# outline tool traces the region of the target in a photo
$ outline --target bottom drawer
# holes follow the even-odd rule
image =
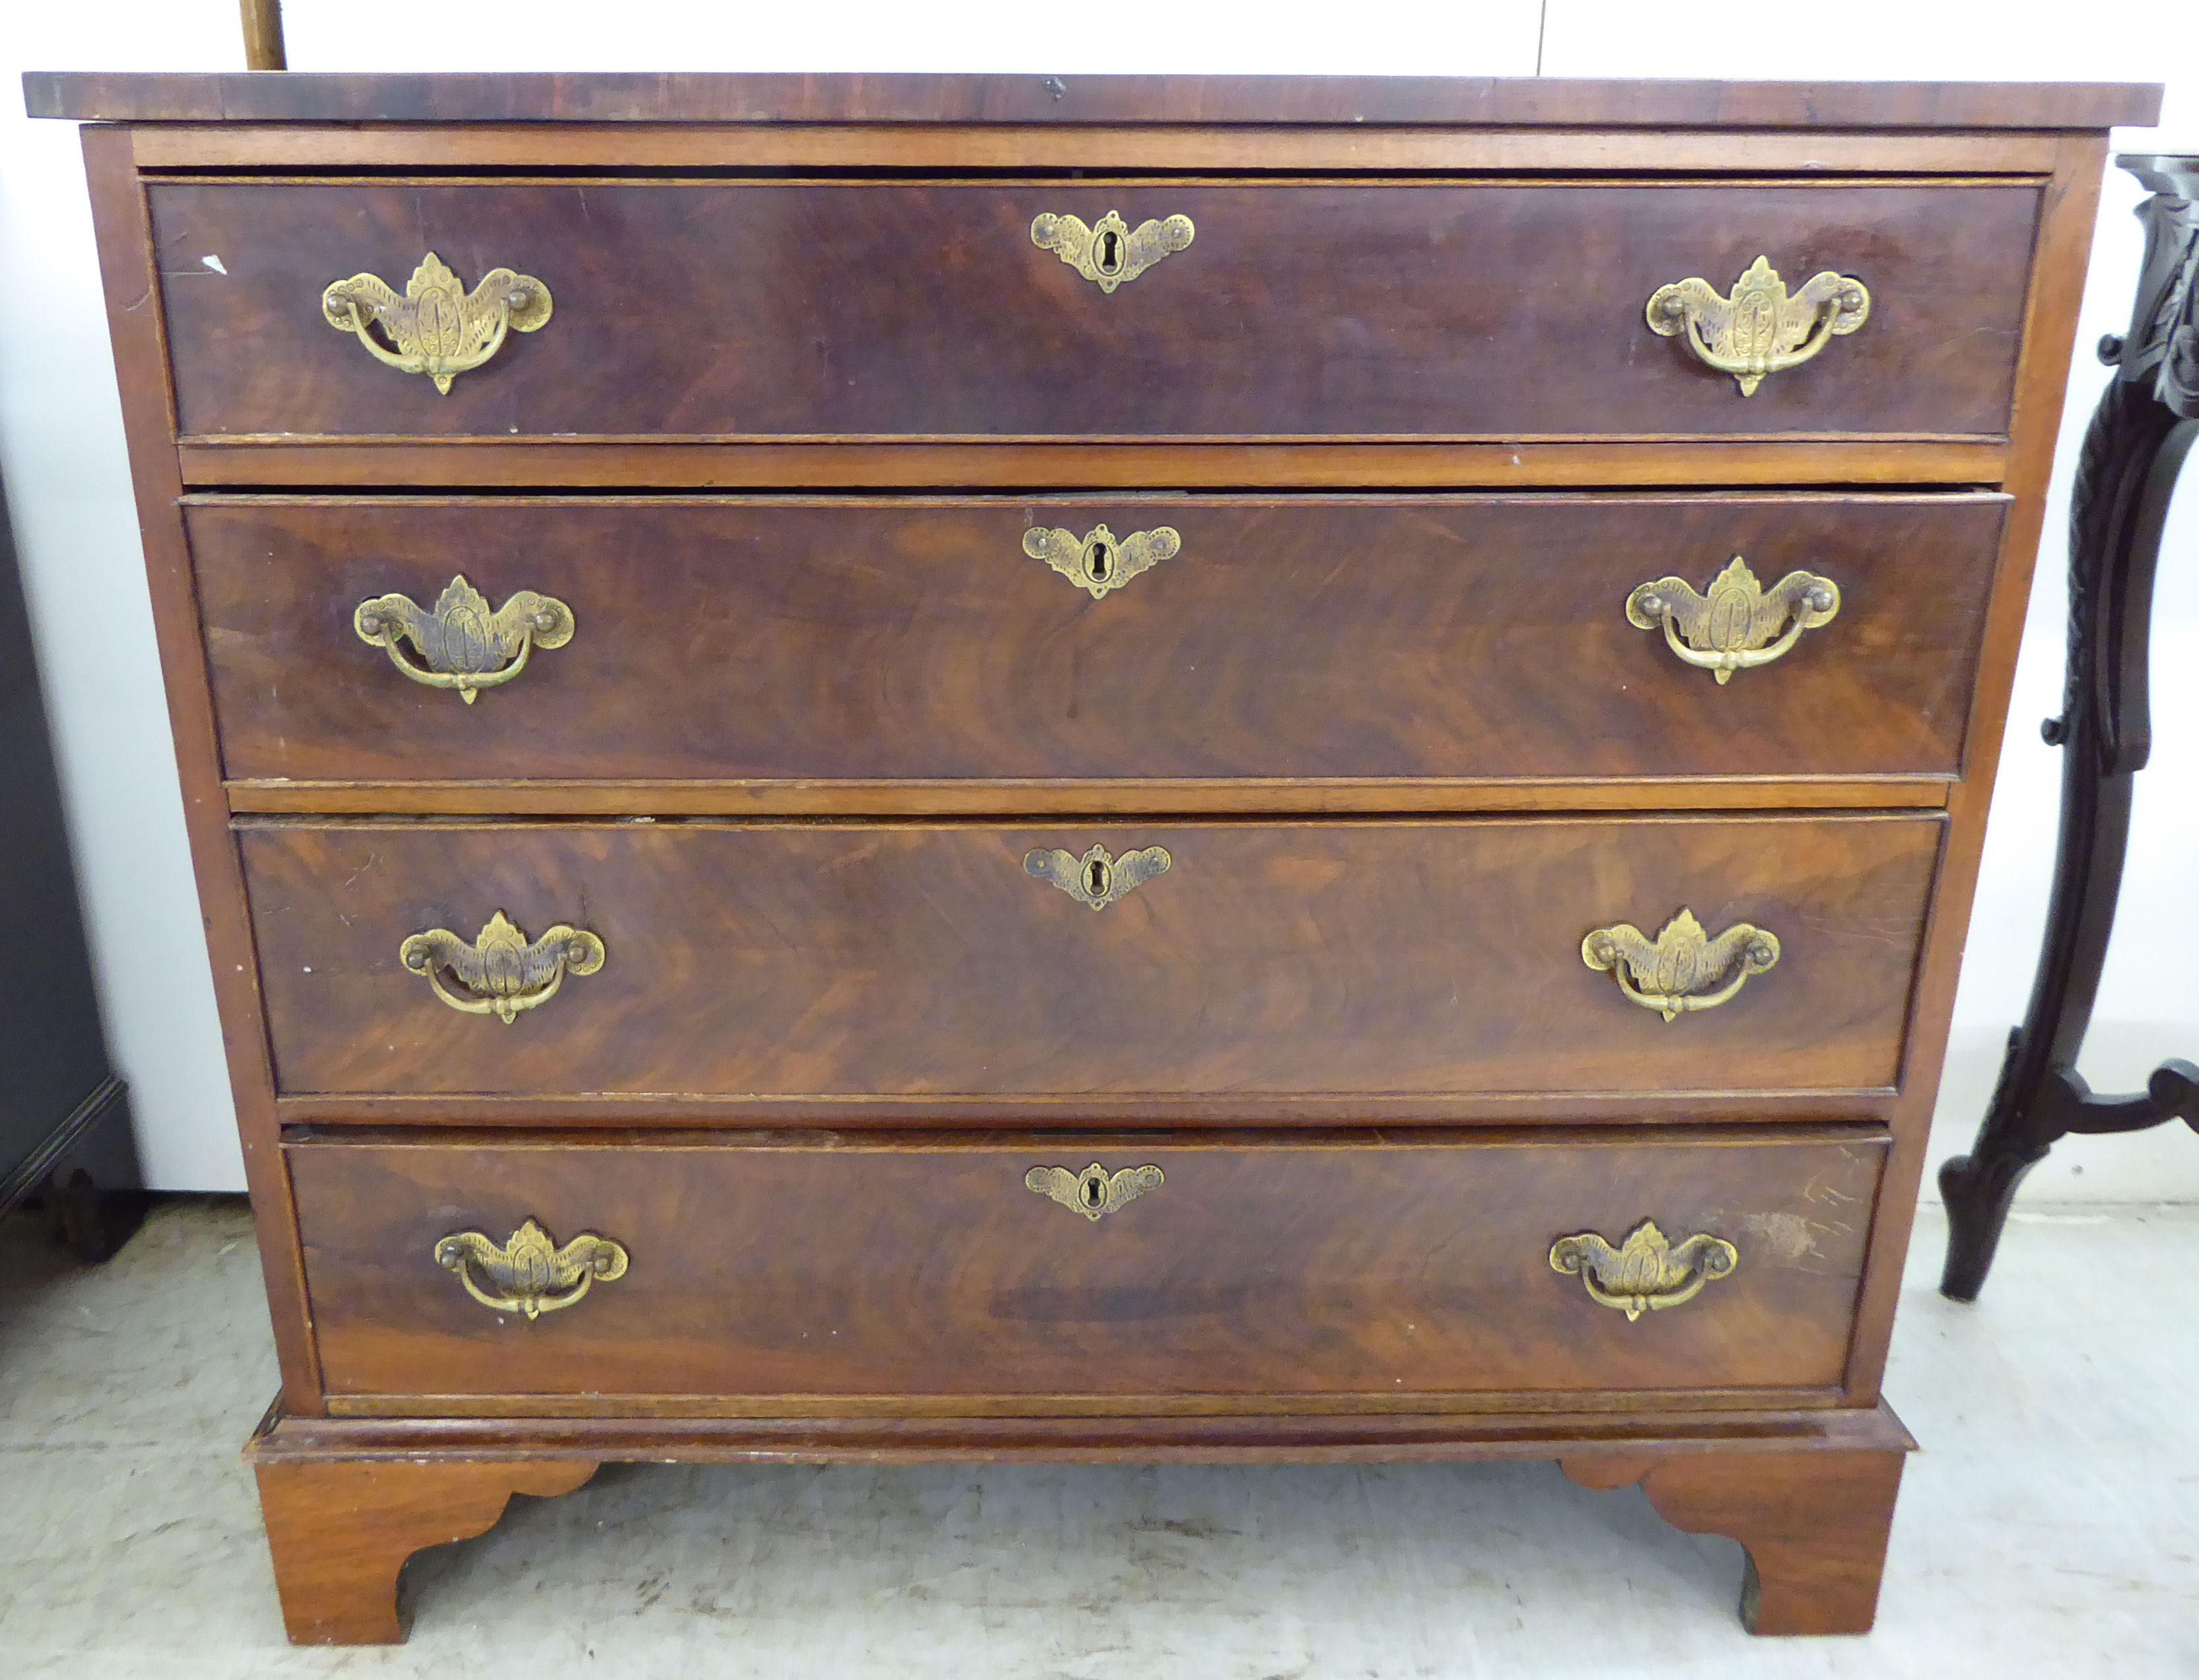
[[[324,1380],[331,1397],[450,1397],[450,1411],[497,1396],[503,1409],[616,1412],[620,1401],[736,1413],[919,1409],[939,1413],[1459,1406],[1497,1395],[1837,1388],[1887,1139],[1864,1128],[1645,1135],[1619,1130],[1146,1140],[1117,1134],[847,1140],[825,1135],[691,1143],[295,1141],[288,1146]],[[532,1221],[548,1243],[513,1240]]]

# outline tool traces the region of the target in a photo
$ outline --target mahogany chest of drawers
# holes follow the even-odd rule
[[[2155,93],[2138,88],[605,76],[32,78],[33,112],[82,119],[147,555],[283,1378],[253,1455],[294,1637],[392,1640],[402,1560],[615,1460],[1547,1458],[1747,1548],[1757,1631],[1857,1632],[1869,1625],[1906,1436],[1878,1392],[2069,359],[2108,125],[2149,121]]]

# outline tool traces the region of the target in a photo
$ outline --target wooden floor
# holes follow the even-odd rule
[[[1750,1642],[1733,1616],[1741,1549],[1669,1530],[1636,1492],[1590,1494],[1543,1464],[1267,1469],[614,1467],[564,1500],[524,1501],[486,1538],[421,1555],[406,1575],[412,1642],[393,1650],[295,1650],[285,1645],[242,1444],[275,1385],[254,1250],[240,1200],[172,1198],[110,1268],[78,1272],[21,1217],[0,1226],[0,1664],[11,1680],[265,1680],[290,1676],[643,1677],[1146,1680],[1619,1677],[1679,1680],[2199,1675],[2199,1415],[2183,1400],[2199,1380],[2199,1348],[2182,1288],[2199,1207],[2043,1210],[2014,1222],[1983,1302],[1966,1310],[1933,1293],[1944,1231],[1934,1206],[1922,1216],[1887,1391],[1924,1446],[1905,1475],[1877,1630],[1868,1641]]]

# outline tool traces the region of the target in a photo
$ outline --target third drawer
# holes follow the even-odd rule
[[[1504,1094],[1883,1093],[1898,1082],[1912,974],[1944,825],[1934,815],[999,824],[257,822],[240,834],[280,1090],[454,1099],[470,1117],[483,1098],[694,1097],[767,1113],[910,1102],[931,1111],[1136,1112],[1140,1102],[1274,1112],[1324,1094],[1449,1113],[1457,1101]],[[1611,951],[1584,952],[1591,935],[1610,929]],[[1630,944],[1637,961],[1589,963]]]
[[[1270,498],[1154,495],[1103,500],[202,499],[188,513],[226,773],[271,796],[290,782],[604,779],[1412,779],[1947,776],[1957,773],[2005,498],[1977,494],[1584,494]],[[526,591],[552,603],[553,645],[528,648]],[[472,701],[420,675],[486,674]],[[1805,591],[1823,585],[1834,610],[1801,628]],[[436,607],[460,576],[480,597]],[[1729,645],[1747,669],[1706,668]],[[1661,587],[1671,624],[1642,597]]]

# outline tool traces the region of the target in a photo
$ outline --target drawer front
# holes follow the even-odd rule
[[[1062,1095],[1718,1092],[1885,1089],[1896,1081],[1907,999],[1943,820],[1926,817],[979,825],[277,823],[247,825],[240,836],[280,1089],[288,1094],[697,1094],[740,1100],[956,1096],[1049,1108]],[[1779,942],[1776,967],[1750,975],[1732,941],[1699,990],[1738,986],[1725,1003],[1666,1020],[1583,960],[1589,933],[1627,924],[1655,940],[1684,907],[1712,937],[1752,925]],[[538,997],[564,953],[604,960],[509,1023],[451,1006],[437,992],[486,1010],[463,976],[473,941],[501,913],[516,942],[577,929],[538,953],[527,996]],[[413,950],[437,959],[408,972],[400,947],[436,929],[449,935]]]
[[[579,778],[757,779],[1481,778],[1955,773],[2005,499],[1981,494],[1893,497],[1718,495],[1266,499],[1160,495],[1100,501],[214,500],[188,511],[226,772],[233,779],[429,780]],[[567,638],[547,649],[518,642],[474,662],[493,685],[465,695],[420,680],[443,593],[460,575],[495,609],[530,591],[563,604]],[[1642,585],[1675,576],[1706,606],[1736,555],[1772,607],[1730,681],[1697,664],[1723,644],[1700,624],[1689,637],[1628,607]],[[354,626],[361,604],[395,593],[418,609],[419,637],[368,643]],[[1837,614],[1792,638],[1805,610],[1796,574],[1837,586]]]
[[[1833,1388],[1840,1383],[1884,1138],[1860,1131],[1640,1140],[1593,1131],[1416,1145],[1244,1146],[1047,1138],[879,1147],[304,1143],[289,1147],[323,1372],[334,1395],[662,1396],[936,1397],[948,1411],[997,1397],[1257,1397],[1410,1408],[1446,1397],[1528,1391]],[[1647,1219],[1669,1245],[1652,1304],[1626,1300],[1615,1255],[1552,1264],[1559,1239],[1601,1237],[1618,1256]],[[516,1277],[511,1240],[530,1220],[566,1260]],[[1093,1165],[1110,1180],[1097,1217],[1028,1185],[1035,1169],[1075,1201]]]
[[[150,186],[181,431],[190,435],[1074,437],[1861,434],[1997,435],[2005,431],[2039,196],[2033,184],[1193,184],[1166,182],[451,184],[179,182]],[[1649,328],[1645,309],[1659,288],[1695,277],[1727,296],[1759,255],[1794,289],[1830,270],[1868,289],[1869,318],[1805,365],[1771,374],[1753,394]],[[359,273],[377,277],[393,303],[431,251],[465,289],[502,270],[548,289],[546,321],[535,289],[493,280],[470,337],[452,298],[443,342],[458,361],[494,336],[499,298],[521,298],[522,324],[441,394],[431,377],[386,365],[323,316],[324,289]],[[1096,225],[1111,209],[1129,225],[1187,217],[1196,237],[1108,291],[1032,239],[1035,218],[1070,214]]]

